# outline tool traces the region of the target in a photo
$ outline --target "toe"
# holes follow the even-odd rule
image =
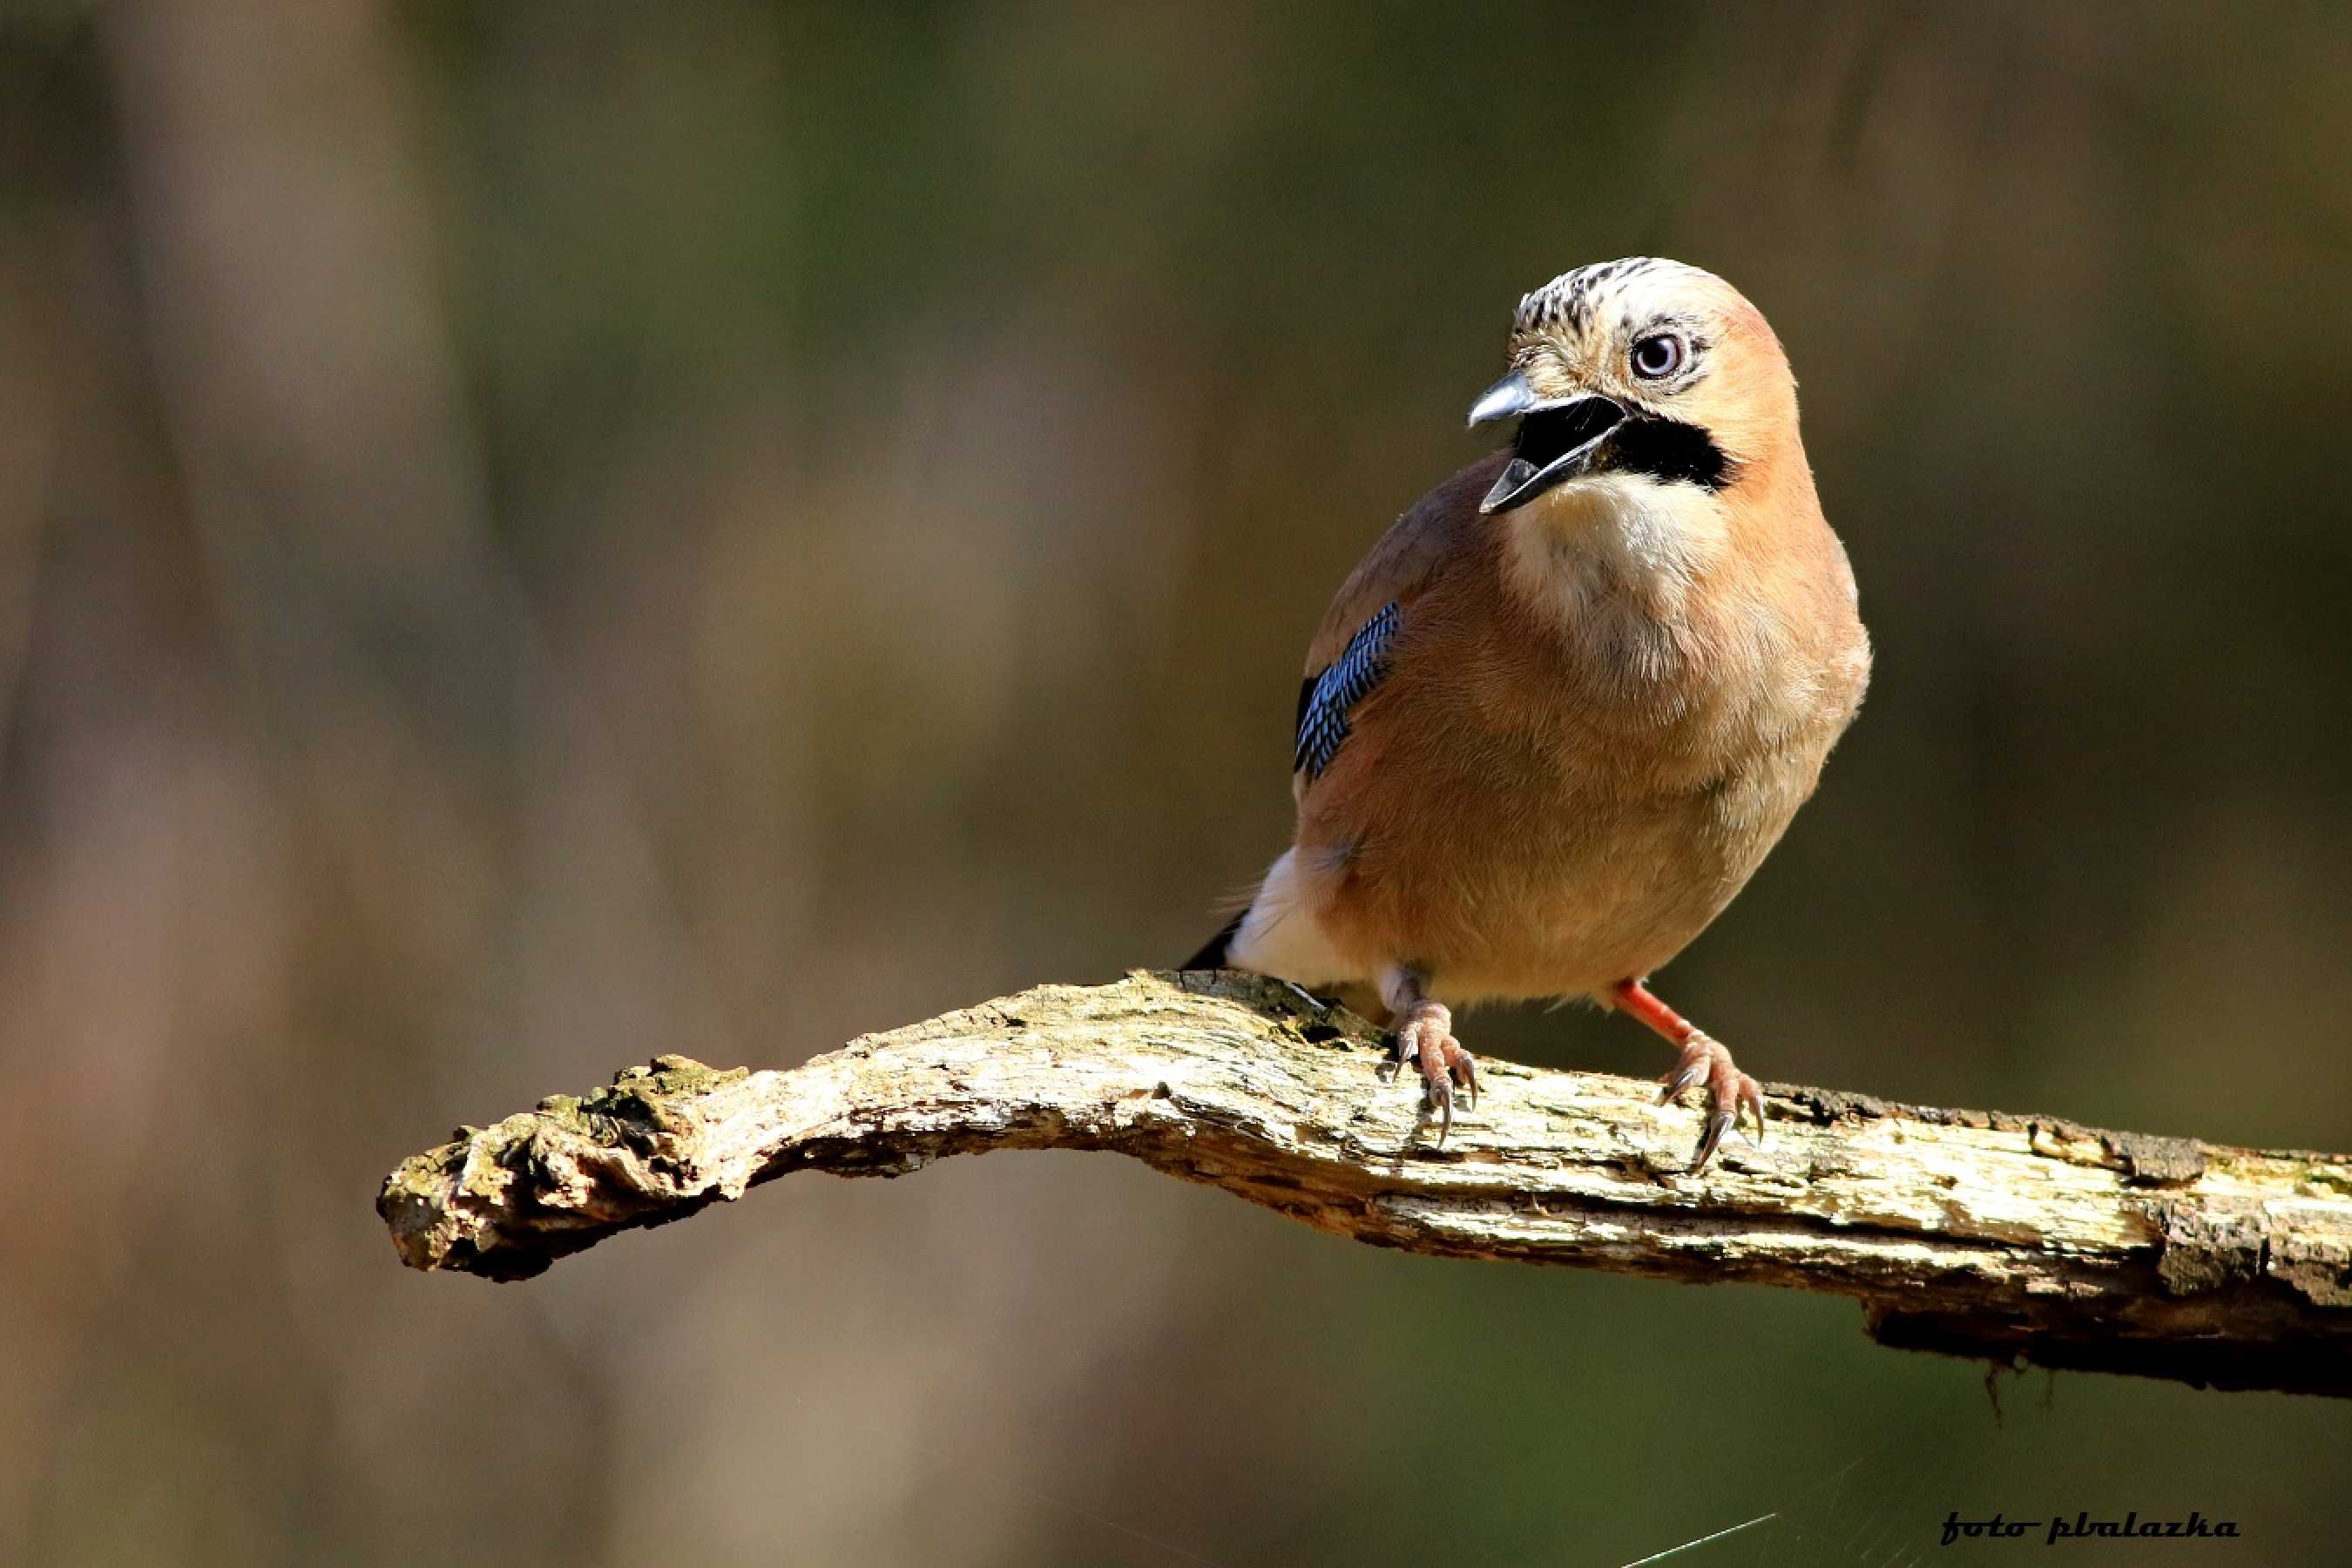
[[[1464,1081],[1470,1058],[1451,1036],[1432,1034],[1423,1037],[1418,1048],[1418,1062],[1424,1082],[1423,1108],[1436,1114],[1441,1121],[1437,1143],[1443,1147],[1454,1119],[1454,1089],[1457,1081]]]
[[[1471,1107],[1475,1110],[1479,1100],[1479,1086],[1475,1070],[1475,1059],[1467,1052],[1462,1052],[1454,1066],[1463,1086],[1469,1092]]]

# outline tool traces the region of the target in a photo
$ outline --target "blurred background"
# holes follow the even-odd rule
[[[1584,260],[1671,254],[1732,278],[1773,320],[1803,383],[1807,443],[1880,649],[1871,700],[1789,840],[1664,987],[1765,1077],[2247,1143],[2340,1147],[2352,1138],[2352,630],[2344,426],[2352,384],[2352,18],[2313,6],[817,6],[7,1],[0,21],[0,1560],[11,1563],[1619,1563],[1778,1510],[1678,1563],[1909,1563],[1934,1554],[1945,1514],[2204,1511],[2246,1538],[2163,1560],[2341,1561],[2352,1411],[2088,1375],[2021,1380],[1869,1345],[1845,1301],[1414,1258],[1355,1247],[1106,1156],[963,1160],[896,1184],[799,1179],[511,1287],[403,1272],[370,1205],[404,1154],[663,1050],[769,1066],[1027,984],[1179,961],[1285,840],[1294,681],[1330,589],[1393,515],[1482,446],[1461,431],[1521,292]],[[1480,1052],[1649,1075],[1663,1053],[1633,1026],[1574,1011],[1474,1018]]]

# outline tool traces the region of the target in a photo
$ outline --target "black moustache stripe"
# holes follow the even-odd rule
[[[1669,418],[1652,416],[1629,419],[1613,432],[1602,456],[1601,466],[1610,471],[1640,474],[1664,483],[1687,482],[1711,491],[1719,491],[1738,479],[1738,464],[1727,457],[1703,428]]]

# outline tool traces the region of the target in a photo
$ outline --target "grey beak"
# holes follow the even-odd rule
[[[1540,400],[1522,372],[1513,371],[1490,386],[1474,404],[1468,415],[1466,427],[1474,428],[1480,425],[1519,416],[1537,407]]]

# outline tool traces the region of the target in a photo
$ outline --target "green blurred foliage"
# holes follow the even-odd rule
[[[1667,253],[1731,277],[1772,317],[1803,384],[1808,446],[1880,649],[1873,696],[1789,842],[1661,987],[1770,1077],[2257,1143],[2342,1147],[2352,1106],[2345,396],[2352,387],[2352,26],[2324,5],[821,7],[50,2],[0,12],[0,1560],[38,1562],[1619,1563],[1775,1510],[1780,1518],[1677,1562],[1891,1563],[1932,1555],[1946,1512],[2201,1511],[2242,1520],[2245,1542],[2164,1558],[2307,1564],[2343,1555],[2347,1423],[2335,1405],[2087,1378],[2017,1382],[1870,1347],[1843,1302],[1416,1260],[1351,1247],[1124,1165],[1069,1155],[962,1163],[902,1184],[775,1187],[737,1212],[614,1244],[519,1289],[400,1274],[366,1205],[379,1173],[459,1118],[487,1119],[664,1049],[775,1064],[993,993],[1179,958],[1285,840],[1293,682],[1328,592],[1387,520],[1478,447],[1459,431],[1519,292],[1582,260]],[[1475,1016],[1473,1048],[1549,1062],[1654,1072],[1654,1044],[1589,1013]]]

